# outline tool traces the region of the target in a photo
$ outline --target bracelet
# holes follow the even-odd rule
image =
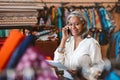
[[[59,46],[58,50],[59,51],[57,52],[64,53],[65,49],[64,51],[64,48],[60,48]]]

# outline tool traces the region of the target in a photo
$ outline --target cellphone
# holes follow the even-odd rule
[[[70,30],[68,29],[67,28],[67,33],[70,34]]]

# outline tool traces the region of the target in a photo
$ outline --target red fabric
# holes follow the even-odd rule
[[[4,69],[7,63],[7,62],[10,58],[12,53],[19,44],[24,38],[24,36],[20,31],[16,30],[12,30],[9,35],[7,39],[5,40],[4,44],[1,48],[0,53],[0,71]]]

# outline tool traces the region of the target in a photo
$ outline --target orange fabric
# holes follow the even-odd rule
[[[15,49],[24,38],[24,36],[20,31],[16,30],[12,30],[9,35],[8,37],[1,48],[0,53],[0,71],[4,69],[13,52]]]
[[[51,60],[53,59],[49,56],[46,56],[45,59],[47,60]]]

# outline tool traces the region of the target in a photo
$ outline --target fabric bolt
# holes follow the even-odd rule
[[[93,77],[93,76],[96,70],[97,71],[101,71],[103,70],[104,62],[102,60],[101,55],[101,51],[99,49],[100,47],[97,41],[91,37],[92,38],[86,38],[82,41],[81,41],[78,46],[74,51],[74,39],[72,36],[69,41],[70,42],[66,42],[65,50],[64,54],[60,54],[58,51],[58,47],[56,50],[54,54],[55,54],[54,61],[58,61],[65,65],[68,69],[69,71],[69,69],[72,70],[76,70],[76,69],[81,67],[85,65],[81,64],[86,62],[82,62],[81,62],[84,55],[88,55],[90,59],[90,62],[89,59],[87,58],[84,59],[88,59],[88,62],[87,60],[86,64],[90,64],[92,67],[89,66],[89,70],[88,68],[84,68],[85,72],[87,72],[87,70],[91,73],[84,75],[86,76]],[[64,77],[70,78],[71,80],[74,78],[66,71],[64,71]],[[70,46],[72,47],[69,47]]]
[[[0,30],[0,37],[5,37],[5,30]]]
[[[5,37],[8,37],[9,35],[9,30],[7,28],[5,31]]]
[[[32,40],[33,36],[31,34],[27,36],[26,37],[19,45],[15,50],[12,55],[11,58],[8,63],[6,68],[9,69],[15,68],[15,67],[18,63],[20,59],[28,47],[32,42]]]
[[[41,54],[43,54],[43,52],[39,51],[34,47],[33,46],[29,46],[20,60],[17,66],[16,65],[16,70],[17,72],[24,71],[24,69],[31,68],[33,69],[35,73],[34,74],[34,79],[31,80],[58,80],[54,73],[53,72],[53,71],[50,67],[48,63],[45,61],[45,57]],[[25,75],[23,74],[22,74],[23,76]],[[17,77],[16,78],[17,80]]]
[[[0,63],[0,70],[3,70],[6,66],[6,65],[10,58],[13,52],[20,43],[24,38],[24,36],[20,31],[16,30],[12,30],[10,33],[10,34],[6,40],[0,51],[0,60],[1,58]]]

